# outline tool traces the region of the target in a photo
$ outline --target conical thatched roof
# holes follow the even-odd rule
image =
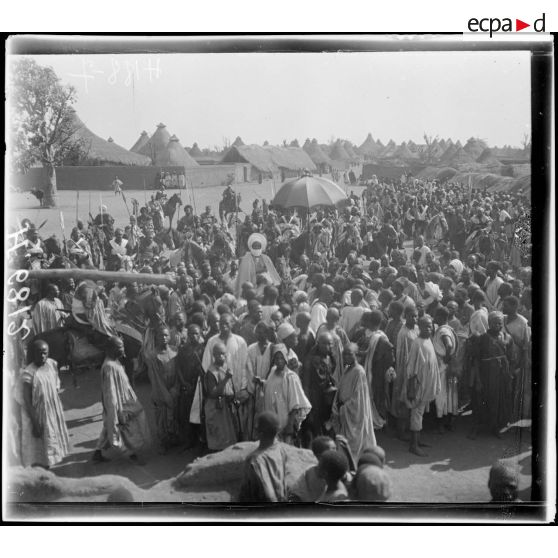
[[[322,149],[315,138],[310,142],[308,139],[305,143],[303,147],[304,150],[309,156],[316,165],[324,164],[331,165],[332,163],[330,158]]]
[[[364,142],[360,145],[359,150],[362,155],[367,156],[371,156],[375,155],[378,151],[378,146],[372,136],[370,132]]]
[[[302,148],[290,147],[282,147],[268,146],[264,147],[256,145],[244,145],[240,146],[233,146],[227,151],[222,160],[223,163],[246,162],[263,172],[272,173],[277,172],[280,168],[284,168],[297,171],[301,171],[305,169],[312,171],[316,170],[316,166],[310,157]]]
[[[72,125],[75,129],[74,136],[81,143],[85,153],[83,160],[98,164],[131,165],[145,166],[150,164],[150,160],[146,157],[129,151],[114,142],[107,141],[93,133],[80,119],[74,110],[72,113]]]
[[[442,138],[439,142],[440,147],[445,151],[446,148],[447,150],[447,144],[446,140]]]
[[[417,151],[417,144],[411,140],[410,139],[407,143],[407,146],[410,151],[414,153],[418,152]]]
[[[391,139],[390,139],[388,143],[384,149],[378,154],[379,157],[384,158],[388,157],[392,157],[395,152],[397,148],[397,146],[395,142]]]
[[[292,147],[300,147],[300,145],[298,141],[299,140],[295,138],[295,139],[290,142],[289,146]]]
[[[140,136],[130,150],[131,151],[137,153],[139,153],[142,147],[149,141],[149,136],[148,134],[145,130],[141,132]]]
[[[114,141],[112,137],[110,135],[107,139],[107,142],[112,143],[114,143]]]
[[[458,141],[454,144],[458,149],[463,147],[461,142],[459,141],[461,140],[456,140]]]
[[[358,154],[355,151],[353,147],[350,142],[346,141],[342,144],[345,150],[349,156],[351,160],[358,160],[359,158]]]
[[[403,142],[396,150],[393,155],[394,157],[399,159],[406,160],[418,158],[418,155],[410,151],[407,146],[405,142]]]
[[[480,139],[471,137],[465,145],[463,149],[475,160],[478,158],[487,147],[486,143]]]
[[[476,161],[484,166],[488,166],[492,167],[494,166],[498,167],[502,165],[494,155],[490,148],[485,148],[481,154]]]
[[[337,161],[349,161],[351,158],[345,149],[342,143],[338,139],[335,143],[329,155],[332,160]]]
[[[458,148],[452,157],[448,162],[453,165],[460,164],[475,163],[474,159],[462,148]]]
[[[166,148],[170,140],[171,135],[166,128],[166,124],[159,123],[154,133],[139,151],[143,155],[150,157],[154,163],[161,152],[162,153]]]
[[[430,157],[433,159],[440,159],[443,155],[445,151],[439,143],[440,142],[436,142],[436,143],[431,144],[429,152]]]
[[[199,148],[198,144],[196,143],[195,142],[189,152],[189,154],[193,157],[199,157],[203,155],[202,151]]]
[[[441,161],[445,162],[446,161],[450,161],[457,151],[460,148],[456,147],[453,143],[449,145],[448,146],[441,157]]]
[[[240,136],[237,136],[232,145],[236,147],[245,145]]]
[[[190,168],[199,166],[197,162],[191,157],[180,143],[179,139],[174,134],[170,139],[165,149],[158,154],[155,160],[155,164],[158,166],[181,166]]]

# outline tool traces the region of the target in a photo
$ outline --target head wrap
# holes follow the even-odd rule
[[[262,252],[264,252],[267,246],[267,240],[265,236],[260,233],[252,233],[249,237],[247,243],[249,250],[253,249],[252,248],[253,243],[258,242],[261,244],[261,248]]]
[[[441,292],[437,284],[427,281],[429,282],[425,282],[425,291],[427,292],[428,296],[434,300],[440,300],[441,298]]]
[[[277,336],[280,341],[283,341],[295,332],[295,328],[289,323],[281,323],[277,329]]]
[[[271,351],[271,357],[272,361],[277,353],[281,353],[284,357],[287,362],[288,358],[288,349],[283,343],[273,344]]]
[[[464,268],[464,264],[458,259],[453,259],[455,260],[450,261],[449,266],[453,267],[460,276]]]

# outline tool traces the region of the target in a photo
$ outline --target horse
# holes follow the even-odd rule
[[[32,339],[29,346],[35,341],[42,340],[49,345],[49,357],[55,360],[59,367],[68,367],[72,378],[74,387],[78,387],[77,375],[80,370],[93,368],[100,369],[105,358],[106,338],[93,330],[86,327],[76,327],[70,324],[37,334]],[[133,362],[139,355],[141,347],[141,341],[134,337],[119,331],[119,335],[124,342],[125,354],[123,361],[128,376],[133,380],[134,372],[134,366]],[[31,351],[28,357],[32,358]]]
[[[171,197],[163,206],[163,210],[164,216],[169,217],[169,229],[172,229],[172,222],[175,214],[177,210],[177,206],[182,206],[183,204],[181,197],[175,193]]]
[[[234,214],[242,211],[240,207],[241,197],[242,196],[238,193],[232,195],[222,199],[219,203],[219,214],[221,222],[226,221],[230,225],[230,217]]]
[[[42,190],[34,189],[36,190],[31,190],[30,193],[39,201],[41,209],[43,206],[44,208],[44,198],[45,194]]]

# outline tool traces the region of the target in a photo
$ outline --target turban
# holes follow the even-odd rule
[[[280,341],[283,341],[295,332],[295,328],[289,323],[281,323],[277,329],[277,336]]]
[[[456,272],[457,272],[460,276],[462,272],[464,267],[463,263],[458,259],[453,259],[455,260],[450,261],[449,265],[454,268]]]
[[[435,300],[440,300],[441,296],[441,292],[437,284],[430,282],[425,282],[425,291],[427,292],[428,296]]]
[[[261,244],[261,248],[262,252],[264,252],[267,246],[267,240],[265,236],[260,233],[252,233],[249,237],[247,243],[248,248],[251,249],[253,244],[253,243],[258,242]]]

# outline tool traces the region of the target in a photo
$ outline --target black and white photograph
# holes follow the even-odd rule
[[[470,43],[441,36],[265,37],[26,36],[8,38],[6,60],[5,278],[3,390],[3,502],[5,519],[19,521],[151,520],[155,522],[205,520],[333,521],[351,516],[356,522],[394,521],[543,521],[556,495],[549,489],[548,452],[556,448],[549,411],[555,408],[554,373],[547,358],[549,297],[549,229],[551,158],[551,41]]]

